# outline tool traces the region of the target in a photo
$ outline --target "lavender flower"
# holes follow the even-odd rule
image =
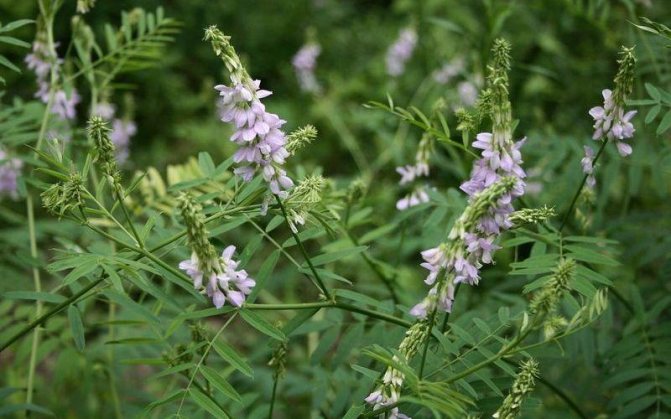
[[[18,199],[18,177],[23,164],[21,160],[9,157],[7,153],[4,149],[0,148],[0,197],[7,196],[13,199]]]
[[[588,112],[595,122],[593,140],[614,140],[620,155],[625,157],[632,153],[632,146],[624,141],[633,137],[635,129],[631,121],[638,111],[630,111],[625,113],[624,109],[626,98],[633,89],[633,82],[636,59],[632,48],[623,47],[620,53],[619,68],[614,80],[615,84],[614,90],[604,89],[602,93],[604,105],[591,108]]]
[[[404,72],[406,63],[412,55],[417,43],[418,37],[416,31],[412,28],[405,28],[400,33],[398,38],[388,49],[386,57],[386,66],[388,74],[394,77],[400,76]]]
[[[32,52],[24,58],[28,68],[34,71],[37,77],[38,90],[34,96],[38,98],[45,104],[49,103],[49,96],[52,69],[54,73],[56,81],[60,76],[60,66],[62,63],[62,59],[60,59],[51,52],[46,44],[40,40],[36,40],[33,44]],[[76,115],[75,107],[80,101],[80,96],[74,88],[67,91],[62,88],[54,91],[54,95],[51,106],[50,112],[56,115],[62,120],[72,120]]]
[[[465,69],[464,60],[462,57],[458,57],[443,65],[440,69],[436,70],[433,74],[433,78],[437,83],[445,85],[453,78],[462,72]]]
[[[137,130],[136,124],[132,121],[130,121],[115,119],[112,125],[112,131],[110,134],[110,138],[115,146],[117,161],[121,164],[125,163],[128,159],[130,150],[130,138],[136,134]]]
[[[510,216],[514,210],[512,200],[524,194],[526,172],[521,168],[522,159],[520,151],[525,139],[516,142],[512,141],[512,116],[508,93],[509,44],[502,40],[497,40],[493,48],[494,62],[490,69],[488,94],[491,100],[492,133],[485,132],[477,135],[472,147],[482,150],[481,158],[475,161],[470,179],[461,185],[461,189],[469,195],[469,205],[450,231],[447,242],[421,253],[424,261],[421,266],[430,271],[425,282],[432,287],[426,297],[410,311],[417,318],[426,318],[433,310],[451,311],[455,286],[462,282],[471,285],[477,285],[480,279],[479,270],[483,265],[493,263],[493,252],[499,248],[494,242],[501,232],[513,226]]]
[[[419,177],[428,177],[430,172],[429,160],[433,149],[433,138],[430,134],[425,133],[419,143],[415,157],[415,163],[411,165],[400,166],[396,168],[397,173],[401,176],[399,183],[402,186],[415,182]],[[429,202],[429,197],[426,191],[426,187],[422,185],[416,185],[411,192],[407,194],[401,199],[397,201],[396,208],[401,211],[420,204]],[[438,112],[442,107],[443,103],[439,102],[434,107],[434,114]]]
[[[593,149],[588,146],[584,146],[584,151],[585,155],[581,160],[581,164],[583,173],[587,175],[586,184],[589,188],[595,188],[596,180],[593,174],[593,163],[595,155]]]
[[[621,156],[625,157],[632,153],[632,146],[623,141],[633,137],[635,130],[634,125],[629,121],[636,115],[637,111],[630,111],[625,114],[623,109],[614,103],[612,91],[608,89],[605,89],[601,92],[604,99],[604,106],[599,106],[591,108],[589,113],[595,121],[593,139],[598,140],[604,137],[610,140],[616,140],[617,149]]]
[[[400,398],[401,389],[405,378],[404,374],[393,366],[388,366],[382,377],[381,384],[369,395],[364,399],[374,410],[382,408],[398,402]],[[392,359],[398,363],[407,363],[417,352],[421,344],[426,338],[429,332],[429,324],[423,320],[414,324],[406,333],[405,337],[399,346],[398,355],[394,355]],[[380,417],[398,419],[411,419],[406,415],[401,413],[397,407],[395,407]]]
[[[463,106],[469,107],[474,105],[476,103],[478,96],[478,88],[473,82],[465,81],[458,84],[457,89],[459,97]]]
[[[252,80],[242,65],[229,39],[215,27],[211,27],[206,30],[206,39],[211,40],[215,53],[222,58],[230,73],[230,85],[218,85],[214,88],[220,92],[221,100],[220,110],[222,121],[233,124],[236,131],[229,139],[240,147],[234,155],[234,161],[240,165],[233,171],[245,181],[250,181],[257,172],[261,172],[272,193],[283,199],[288,196],[288,192],[293,186],[293,182],[282,167],[290,153],[285,149],[286,141],[285,135],[281,128],[285,122],[275,114],[268,112],[261,100],[273,93],[269,91],[260,89],[260,80]]]
[[[296,73],[301,90],[311,93],[319,93],[321,88],[315,76],[316,61],[321,52],[321,47],[315,43],[308,43],[303,46],[294,56],[292,60],[292,64]]]
[[[201,206],[189,195],[184,194],[179,198],[182,215],[187,226],[187,237],[192,250],[192,257],[179,263],[179,268],[192,278],[195,289],[205,292],[212,300],[216,308],[221,308],[227,301],[234,306],[241,307],[254,286],[255,282],[244,269],[238,269],[239,262],[232,258],[236,248],[233,244],[225,248],[221,256],[217,256],[213,246],[208,239],[208,234],[204,224],[204,217]]]
[[[207,277],[208,280],[205,289],[206,294],[211,298],[216,308],[221,308],[227,300],[231,304],[237,307],[242,307],[246,297],[255,285],[255,281],[249,277],[245,269],[237,270],[239,262],[231,258],[237,247],[230,245],[224,249],[218,262],[219,264],[220,272],[211,272],[207,275],[200,270],[198,258],[194,251],[191,258],[180,262],[179,268],[184,271],[194,280],[194,288],[201,290],[203,287],[203,278]]]

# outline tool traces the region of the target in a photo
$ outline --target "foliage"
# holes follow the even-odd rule
[[[39,0],[35,5],[1,1],[0,52],[0,172],[10,166],[19,173],[15,194],[0,194],[0,416],[113,417],[399,417],[397,409],[412,417],[666,417],[671,415],[669,284],[670,275],[671,111],[670,8],[662,1],[559,0],[529,2],[408,0],[366,2],[314,1],[215,4],[207,1],[169,2],[157,8],[154,2],[111,2]],[[478,285],[457,284],[450,313],[435,310],[419,320],[409,313],[427,294],[421,250],[458,243],[475,202],[460,189],[482,151],[473,145],[478,133],[504,129],[528,142],[521,148],[528,192],[516,201],[510,227],[496,239],[495,263],[480,268]],[[285,119],[289,154],[283,166],[295,184],[285,197],[271,193],[263,170],[246,183],[237,171],[236,145],[227,140],[241,126],[219,122],[214,85],[246,82],[244,78],[261,79],[261,88],[274,91],[262,104]],[[632,155],[624,159],[607,139],[593,161],[596,186],[590,187],[579,163],[592,132],[589,108],[602,104],[601,89],[613,89],[618,47],[635,45],[638,67],[626,106],[637,110]],[[302,92],[290,61],[302,43],[321,46],[314,75],[321,88]],[[415,31],[419,40],[401,75],[393,78],[384,70],[387,51],[404,27]],[[33,38],[57,55],[45,58],[50,70],[46,95],[36,95],[35,78],[23,63]],[[217,308],[209,274],[224,275],[227,288],[247,274],[254,284],[237,305],[229,293],[222,308]],[[60,92],[78,92],[77,117],[63,120],[53,110]],[[118,158],[120,125],[138,122],[127,162]],[[216,58],[202,33],[218,23],[227,49]],[[387,404],[373,402],[376,389],[398,391],[398,398]],[[423,164],[431,168],[399,187],[397,177]],[[406,192],[420,198],[405,210],[395,208]],[[115,116],[98,118],[99,105],[113,105]],[[502,55],[502,36],[512,44],[512,57]],[[506,106],[512,107],[512,119],[499,118]],[[447,80],[435,75],[447,66]],[[202,285],[189,269],[200,270]],[[205,253],[211,260],[192,259]]]

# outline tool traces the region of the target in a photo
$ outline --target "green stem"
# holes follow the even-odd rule
[[[408,328],[412,326],[411,322],[383,313],[349,304],[336,301],[320,301],[322,302],[300,303],[278,304],[245,304],[244,307],[251,310],[275,310],[279,311],[284,310],[300,310],[318,308],[334,308],[355,313],[363,314],[369,317],[381,320]]]
[[[144,244],[137,231],[133,223],[129,213],[123,200],[120,191],[115,189],[115,195],[124,215],[126,221],[129,226],[134,237],[139,247],[144,249]]]
[[[268,418],[271,419],[273,418],[273,414],[276,396],[278,382],[279,380],[279,375],[276,374],[273,381],[273,385],[271,398],[270,403]]]
[[[298,235],[291,227],[289,219],[285,208],[282,202],[279,197],[275,196],[284,218],[287,224],[290,228],[290,231],[299,248],[311,271],[313,275],[316,282],[316,286],[320,289],[326,298],[326,299],[330,300],[331,296],[323,281],[317,272],[303,244]]]
[[[424,372],[427,354],[433,328],[437,312],[437,308],[434,308],[431,314],[427,331],[427,335],[424,340],[422,355],[419,368],[418,375],[419,380],[422,380]]]
[[[583,189],[587,179],[590,176],[586,173],[583,177],[578,189],[574,195],[570,205],[562,220],[559,230],[560,233],[567,223],[567,222],[573,211],[575,205],[579,196]],[[608,138],[602,140],[601,146],[592,162],[592,165],[595,166],[596,162],[603,152],[607,143],[608,143]]]
[[[54,87],[56,79],[56,66],[52,64],[50,74],[49,93],[47,103],[43,115],[34,154],[36,156],[44,140],[47,127],[55,94]],[[33,396],[34,382],[37,360],[37,352],[39,344],[39,328],[35,328],[31,348],[28,371],[26,395],[26,404],[32,403]],[[26,203],[28,221],[30,248],[30,254],[33,260],[37,260],[39,256],[37,248],[37,244],[35,224],[34,205],[32,196],[28,191]],[[44,19],[47,35],[47,46],[53,57],[56,58],[53,33],[53,17],[56,12],[48,13],[44,5],[40,0],[39,4],[40,12]],[[35,292],[41,292],[41,282],[40,271],[37,266],[33,266],[32,271]],[[38,299],[36,302],[35,317],[39,318],[42,312],[42,302]]]

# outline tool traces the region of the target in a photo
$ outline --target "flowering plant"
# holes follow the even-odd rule
[[[211,417],[339,417],[352,418],[497,417],[662,417],[669,414],[668,299],[668,225],[670,145],[664,136],[671,124],[671,96],[663,85],[671,67],[660,58],[661,44],[671,42],[670,28],[636,16],[648,6],[633,3],[624,8],[544,3],[543,8],[505,2],[398,2],[380,18],[364,12],[377,6],[316,1],[303,8],[290,2],[218,8],[208,2],[175,2],[150,12],[138,7],[111,18],[106,13],[119,6],[90,1],[38,0],[33,20],[21,19],[0,26],[0,100],[0,270],[6,280],[0,280],[0,415]],[[572,45],[576,25],[597,47]],[[229,12],[242,19],[259,16],[253,25],[236,25]],[[547,16],[562,17],[559,27],[547,27]],[[530,38],[529,27],[547,31]],[[629,20],[632,30],[615,30]]]

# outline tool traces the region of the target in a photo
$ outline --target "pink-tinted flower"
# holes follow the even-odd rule
[[[20,174],[20,170],[23,166],[23,162],[16,158],[9,157],[6,151],[0,148],[0,197],[7,196],[13,199],[18,199],[18,178]]]
[[[318,44],[312,43],[308,43],[301,48],[294,56],[292,60],[292,64],[296,73],[301,90],[312,93],[318,93],[321,89],[315,75],[315,71],[317,59],[321,52],[321,48]]]
[[[400,76],[404,72],[406,63],[410,58],[416,46],[418,37],[416,31],[411,28],[405,28],[400,33],[399,37],[389,48],[386,58],[386,66],[388,74],[394,77]]]

